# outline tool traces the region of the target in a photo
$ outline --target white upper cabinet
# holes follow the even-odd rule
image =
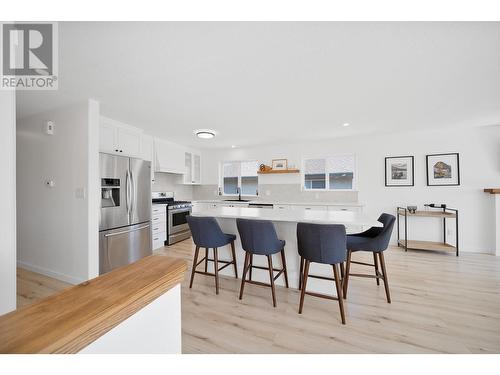
[[[201,184],[201,157],[199,152],[175,143],[143,134],[143,130],[117,121],[112,119],[101,116],[100,123],[100,152],[102,152],[124,156],[139,158],[144,160],[151,161],[152,169],[152,179],[154,182],[154,172],[161,172],[179,174],[184,175],[183,180],[185,184]]]
[[[185,153],[185,167],[184,182],[185,184],[189,184],[193,182],[193,178],[192,174],[193,168],[193,162],[192,153],[187,151]]]
[[[201,155],[199,154],[193,154],[193,159],[194,157],[193,164],[193,177],[194,183],[199,184],[201,184]]]
[[[185,169],[184,178],[184,184],[201,184],[201,157],[199,153],[193,150],[186,150],[184,154],[185,166],[184,164]]]
[[[153,162],[154,146],[154,140],[152,136],[146,135],[142,135],[141,148],[141,156],[143,160],[149,161]]]
[[[104,123],[101,118],[100,129],[100,139],[99,137],[100,146],[99,150],[102,152],[111,153],[115,153],[118,148],[117,145],[117,140],[116,127],[105,122]]]
[[[101,116],[100,127],[100,151],[108,153],[139,158],[141,158],[141,150],[142,130],[105,117]]]
[[[154,143],[155,155],[155,171],[168,173],[185,174],[185,149],[184,147],[174,143],[156,138],[155,139]]]

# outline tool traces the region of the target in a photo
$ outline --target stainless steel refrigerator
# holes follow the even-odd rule
[[[99,271],[101,275],[116,268],[136,261],[141,258],[152,254],[151,233],[151,163],[144,160],[100,153],[101,207],[99,221]]]

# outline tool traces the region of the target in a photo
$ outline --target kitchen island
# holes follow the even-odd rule
[[[33,304],[24,307],[0,317],[0,353],[89,353],[120,354],[131,353],[142,354],[165,353],[175,354],[181,352],[181,303],[180,288],[187,266],[183,260],[162,256],[148,256],[136,262],[64,290]]]
[[[381,227],[383,225],[375,219],[359,212],[347,211],[294,210],[286,211],[262,208],[232,207],[218,207],[192,212],[193,216],[215,217],[224,232],[238,235],[235,245],[239,275],[243,275],[244,252],[241,245],[236,225],[236,218],[267,220],[273,221],[279,238],[286,241],[285,250],[289,282],[290,288],[298,288],[299,274],[299,257],[297,247],[296,228],[297,222],[302,222],[322,224],[341,224],[349,228]],[[308,280],[308,290],[324,293],[332,293],[335,288],[333,282],[312,279]],[[329,265],[311,264],[311,273],[331,277],[332,269]],[[269,273],[264,270],[254,269],[252,276],[254,280],[269,283]],[[267,259],[262,256],[254,256],[254,265],[267,267]],[[219,259],[230,259],[230,252],[229,247],[219,249]],[[221,271],[220,275],[235,276],[229,267]],[[277,254],[273,260],[276,268],[280,268],[281,264]],[[285,285],[281,277],[276,280],[277,285]],[[208,270],[213,273],[213,269]]]

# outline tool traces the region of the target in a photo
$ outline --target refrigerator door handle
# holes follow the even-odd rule
[[[130,193],[130,197],[131,195],[130,202],[130,212],[133,213],[133,211],[135,208],[135,202],[137,198],[136,195],[135,183],[132,171],[130,171],[130,186],[131,184]]]
[[[127,170],[126,177],[126,202],[127,214],[130,222],[131,201],[130,203],[131,197],[131,189],[130,172],[131,171]]]
[[[125,234],[141,230],[146,229],[150,226],[149,224],[138,228],[117,232],[106,234],[105,233],[104,237],[111,237],[113,236]]]

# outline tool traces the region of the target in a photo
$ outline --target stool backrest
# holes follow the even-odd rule
[[[283,242],[279,240],[272,222],[271,221],[263,220],[237,219],[237,226],[243,249],[248,252],[255,254],[266,255],[273,254],[283,249]]]
[[[363,236],[372,238],[374,242],[373,247],[379,251],[383,251],[387,249],[389,244],[395,222],[396,220],[395,216],[386,213],[382,213],[377,220],[382,223],[384,227],[373,227],[364,232],[363,231]]]
[[[297,223],[297,229],[298,251],[300,256],[312,262],[327,264],[337,264],[346,260],[346,233],[344,225],[334,224],[325,224]]]
[[[190,215],[186,217],[193,239],[194,243],[198,246],[211,248],[212,247],[217,247],[221,242],[225,242],[225,235],[222,231],[218,223],[215,218],[211,217],[196,217]]]

